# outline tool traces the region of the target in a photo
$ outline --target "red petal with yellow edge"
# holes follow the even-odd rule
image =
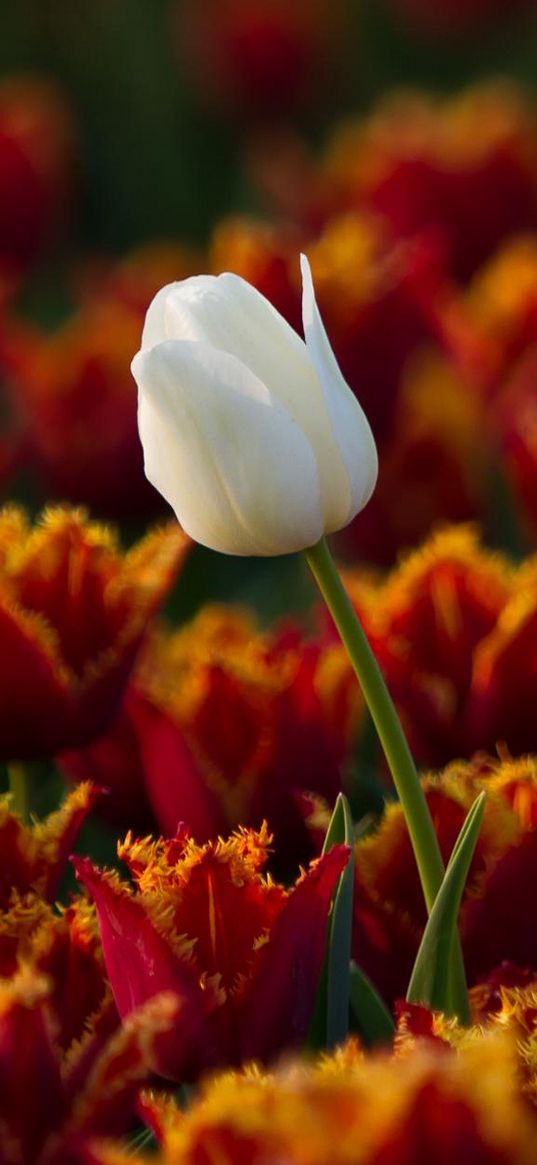
[[[50,902],[54,899],[69,856],[83,821],[92,807],[99,793],[97,787],[87,783],[81,785],[68,796],[61,808],[43,821],[29,826],[25,825],[11,809],[9,797],[0,798],[0,907],[7,911],[9,905],[13,905],[13,891],[22,896],[31,891]]]
[[[61,808],[35,827],[35,836],[38,849],[37,867],[40,891],[48,901],[53,901],[58,891],[59,884],[82,825],[102,792],[97,786],[89,782],[85,782],[77,787],[65,800]]]
[[[262,949],[258,963],[245,995],[241,1015],[241,1056],[244,1061],[253,1058],[267,1060],[284,1047],[300,1043],[305,1037],[311,1017],[325,949],[327,923],[333,892],[339,877],[349,858],[349,848],[342,845],[335,847],[315,862],[289,895],[272,929],[266,946]]]
[[[48,993],[46,980],[26,970],[16,978],[5,984],[0,992],[0,1146],[9,1145],[11,1140],[16,1147],[14,1156],[6,1159],[25,1163],[38,1161],[41,1150],[52,1130],[60,1125],[64,1114],[64,1102],[59,1067],[46,1011]]]
[[[173,1037],[162,1044],[159,1070],[172,1078],[180,1078],[193,1062],[211,1063],[216,1056],[209,1024],[209,1014],[216,1002],[212,990],[202,991],[195,972],[186,959],[182,959],[156,930],[139,902],[117,876],[101,872],[86,858],[74,858],[75,872],[93,897],[97,908],[106,968],[120,1016],[124,1018],[155,996],[163,992],[175,992],[181,1004],[181,1014]]]
[[[80,1093],[75,1100],[67,1134],[118,1135],[125,1131],[133,1113],[139,1088],[159,1066],[161,1041],[171,1034],[181,1020],[181,1004],[175,994],[165,993],[153,998],[126,1019],[121,1027],[105,1045],[100,1055],[92,1065]]]
[[[232,856],[225,857],[215,846],[208,846],[199,859],[194,861],[176,898],[172,886],[168,892],[170,907],[170,929],[196,939],[193,959],[200,975],[220,976],[221,985],[226,993],[232,992],[242,977],[249,977],[259,957],[256,946],[272,929],[281,910],[285,908],[286,894],[281,886],[264,882],[258,874],[251,875],[244,864],[234,865]]]
[[[62,1048],[68,1049],[73,1041],[83,1038],[89,1018],[100,1012],[108,991],[100,940],[94,908],[86,898],[76,900],[59,916],[53,913],[42,924],[33,937],[31,952],[32,964],[51,981],[51,1003],[58,1026],[57,1041]],[[117,1023],[117,1014],[112,1003]]]

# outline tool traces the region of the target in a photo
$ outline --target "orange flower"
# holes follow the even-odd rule
[[[346,207],[365,205],[383,216],[397,239],[427,235],[443,246],[454,276],[465,280],[493,253],[504,238],[515,232],[537,226],[537,162],[533,111],[523,95],[514,86],[493,84],[479,86],[444,102],[417,93],[390,95],[366,120],[341,128],[329,149],[325,168],[326,178]]]
[[[113,531],[88,522],[84,512],[58,508],[46,510],[39,524],[32,530],[23,512],[10,506],[0,513],[0,620],[5,666],[0,678],[0,720],[1,756],[7,760],[45,756],[66,747],[84,743],[100,733],[113,715],[150,618],[166,593],[186,552],[189,541],[175,525],[151,533],[122,558]]]
[[[498,1034],[493,1036],[475,1032],[473,1041],[456,1052],[423,1040],[396,1056],[385,1054],[363,1058],[351,1045],[317,1065],[289,1064],[270,1076],[252,1070],[242,1075],[224,1075],[206,1084],[200,1097],[185,1114],[169,1102],[150,1101],[154,1124],[161,1127],[162,1148],[157,1165],[186,1165],[218,1161],[220,1165],[280,1165],[327,1165],[420,1165],[429,1160],[438,1165],[452,1165],[455,1160],[476,1165],[531,1165],[534,1159],[537,1118],[520,1095],[514,1043]],[[126,1165],[127,1159],[118,1149],[94,1148],[93,1165]],[[142,1156],[140,1165],[149,1165],[151,1158]]]
[[[402,716],[418,763],[433,765],[445,764],[455,755],[470,755],[475,748],[491,746],[489,732],[494,730],[493,720],[488,720],[486,737],[468,729],[474,668],[482,644],[493,630],[516,589],[517,573],[506,558],[481,549],[475,528],[463,525],[446,528],[431,536],[425,544],[402,560],[384,582],[371,589],[364,605],[364,591],[360,572],[348,571],[346,576],[351,595],[357,591],[357,606],[362,612],[380,658],[387,681]],[[524,751],[528,747],[523,741],[519,750],[516,728],[508,739],[513,750]]]
[[[530,757],[516,761],[493,762],[478,759],[471,764],[455,762],[438,777],[425,779],[424,787],[445,861],[449,856],[469,806],[482,788],[488,793],[485,816],[461,910],[460,925],[468,983],[489,983],[487,990],[497,995],[502,983],[523,983],[537,974],[537,916],[531,891],[537,872],[537,812],[537,765]],[[425,920],[422,896],[400,805],[389,806],[377,831],[356,845],[355,956],[388,1000],[404,996]]]
[[[271,869],[287,873],[311,856],[311,845],[296,798],[301,791],[314,791],[332,804],[341,788],[342,769],[351,748],[360,715],[360,697],[356,683],[340,684],[342,650],[336,647],[321,650],[318,644],[304,640],[298,628],[290,626],[283,632],[261,633],[249,613],[207,606],[181,631],[153,638],[125,695],[118,717],[107,735],[82,752],[60,756],[61,769],[73,779],[89,775],[112,791],[103,809],[127,826],[149,828],[153,815],[164,832],[172,835],[182,820],[199,842],[243,824],[258,828],[265,818],[276,840]]]
[[[5,909],[14,893],[23,895],[31,891],[47,902],[53,902],[71,852],[82,824],[95,803],[99,790],[88,782],[80,785],[70,793],[59,810],[51,814],[43,821],[26,825],[10,807],[10,795],[0,798],[0,909]]]
[[[79,831],[97,796],[96,788],[88,784],[78,787],[68,796],[59,810],[40,822],[25,826],[9,807],[9,797],[0,800],[0,977],[8,979],[24,967],[32,967],[34,972],[47,975],[49,1002],[54,1014],[55,1037],[62,1048],[67,1048],[84,1035],[90,1018],[107,1009],[111,1031],[118,1021],[107,987],[95,913],[86,900],[74,898],[67,909],[52,905]]]
[[[136,893],[114,873],[98,871],[88,859],[75,859],[76,871],[94,898],[99,918],[106,967],[120,1015],[124,1018],[161,991],[171,991],[179,998],[181,1018],[172,1037],[162,1041],[159,1072],[175,1080],[194,1078],[206,1067],[238,1063],[248,1058],[271,1059],[284,1048],[302,1043],[310,1021],[324,953],[326,926],[333,890],[348,857],[348,849],[341,845],[316,862],[289,891],[262,874],[270,839],[265,827],[258,832],[243,829],[224,841],[210,842],[200,848],[182,831],[171,841],[133,840],[129,837],[119,848],[119,855],[128,865],[136,886]]]

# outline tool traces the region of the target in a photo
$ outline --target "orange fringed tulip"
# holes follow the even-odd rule
[[[483,84],[444,101],[417,94],[391,94],[368,118],[340,129],[328,149],[325,165],[326,182],[343,207],[365,206],[382,215],[397,239],[428,235],[444,249],[452,273],[459,279],[467,280],[510,234],[537,226],[537,159],[533,110],[523,93],[510,84]]]
[[[43,495],[85,505],[108,518],[153,513],[159,509],[158,497],[144,477],[142,453],[137,435],[135,386],[129,370],[130,360],[139,343],[140,314],[122,304],[118,298],[111,297],[84,307],[54,333],[33,344],[17,369],[14,387],[19,407],[24,410],[30,455]]]
[[[506,1036],[476,1034],[458,1053],[429,1040],[418,1040],[394,1056],[386,1053],[364,1058],[351,1044],[315,1066],[290,1063],[271,1076],[251,1070],[242,1075],[224,1075],[206,1084],[199,1098],[185,1114],[169,1101],[149,1100],[148,1109],[163,1144],[156,1165],[199,1165],[215,1161],[222,1165],[327,1165],[422,1165],[429,1160],[439,1165],[533,1165],[537,1118],[520,1094],[515,1046]],[[127,1156],[117,1148],[101,1146],[94,1146],[91,1165],[127,1165]],[[141,1165],[149,1165],[154,1158],[141,1156]]]
[[[457,755],[469,757],[479,748],[493,753],[502,742],[516,755],[537,749],[537,741],[528,694],[535,670],[534,638],[537,633],[535,594],[536,561],[532,558],[517,569],[504,555],[481,548],[475,528],[463,525],[440,530],[417,550],[406,556],[384,581],[372,587],[363,614],[406,729],[418,764],[440,766]],[[347,580],[351,595],[356,591],[358,608],[363,606],[363,581],[359,572],[348,571]]]
[[[537,974],[537,917],[531,888],[537,875],[537,765],[532,758],[496,762],[477,759],[472,765],[456,761],[438,777],[425,779],[424,787],[444,859],[448,859],[467,811],[480,790],[488,792],[485,815],[461,909],[460,928],[465,963],[469,984],[489,983],[487,990],[498,992],[502,984],[520,983]],[[424,908],[417,875],[400,806],[390,805],[377,831],[356,844],[356,877],[354,955],[389,1002],[404,996],[425,921]]]
[[[14,893],[23,895],[31,891],[47,902],[52,903],[58,891],[58,887],[82,824],[95,803],[99,790],[88,782],[80,785],[67,796],[61,808],[42,821],[25,825],[10,806],[10,795],[0,798],[0,910],[7,907]]]
[[[300,1044],[307,1033],[324,953],[326,925],[333,890],[348,857],[348,848],[339,846],[313,864],[289,891],[262,874],[270,839],[265,828],[258,832],[243,829],[228,839],[197,846],[183,831],[170,841],[133,841],[129,836],[118,852],[129,867],[137,889],[133,890],[114,873],[100,871],[87,859],[74,859],[77,873],[93,896],[98,913],[106,967],[120,1015],[124,1019],[161,991],[172,991],[178,999],[181,1020],[160,1047],[159,1072],[175,1080],[193,1079],[205,1068],[256,1058],[267,1062],[285,1048]]]
[[[149,829],[154,818],[164,833],[173,834],[181,820],[199,843],[244,824],[257,829],[265,818],[275,839],[270,869],[287,874],[312,855],[312,847],[296,800],[299,793],[313,790],[332,804],[341,788],[343,767],[350,752],[360,718],[361,700],[356,683],[347,683],[340,645],[321,649],[317,643],[304,639],[298,627],[289,624],[282,632],[261,632],[249,612],[207,605],[184,629],[152,639],[124,696],[121,707],[108,733],[87,748],[58,757],[61,769],[71,780],[90,776],[111,791],[102,804],[102,811],[126,828]]]
[[[98,735],[113,716],[149,621],[170,586],[190,543],[175,525],[152,532],[123,556],[112,531],[88,521],[84,512],[62,508],[47,510],[33,529],[22,511],[10,506],[0,513],[0,626],[5,665],[0,675],[0,753],[4,760],[42,757],[69,746],[79,745]]]

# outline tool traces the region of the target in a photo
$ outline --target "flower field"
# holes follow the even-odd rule
[[[1,17],[0,53],[0,1165],[453,1165],[534,1165],[537,1160],[537,90],[537,18],[530,0],[293,0],[84,0],[72,5],[21,0]]]

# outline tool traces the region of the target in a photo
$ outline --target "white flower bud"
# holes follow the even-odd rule
[[[343,527],[366,505],[376,482],[378,464],[375,443],[363,410],[341,375],[317,308],[308,261],[302,256],[304,342],[258,291],[237,275],[197,276],[162,288],[147,312],[141,347],[131,366],[139,391],[139,425],[147,477],[172,506],[182,527],[193,539],[216,550],[237,555],[278,555],[308,548],[323,536]]]

